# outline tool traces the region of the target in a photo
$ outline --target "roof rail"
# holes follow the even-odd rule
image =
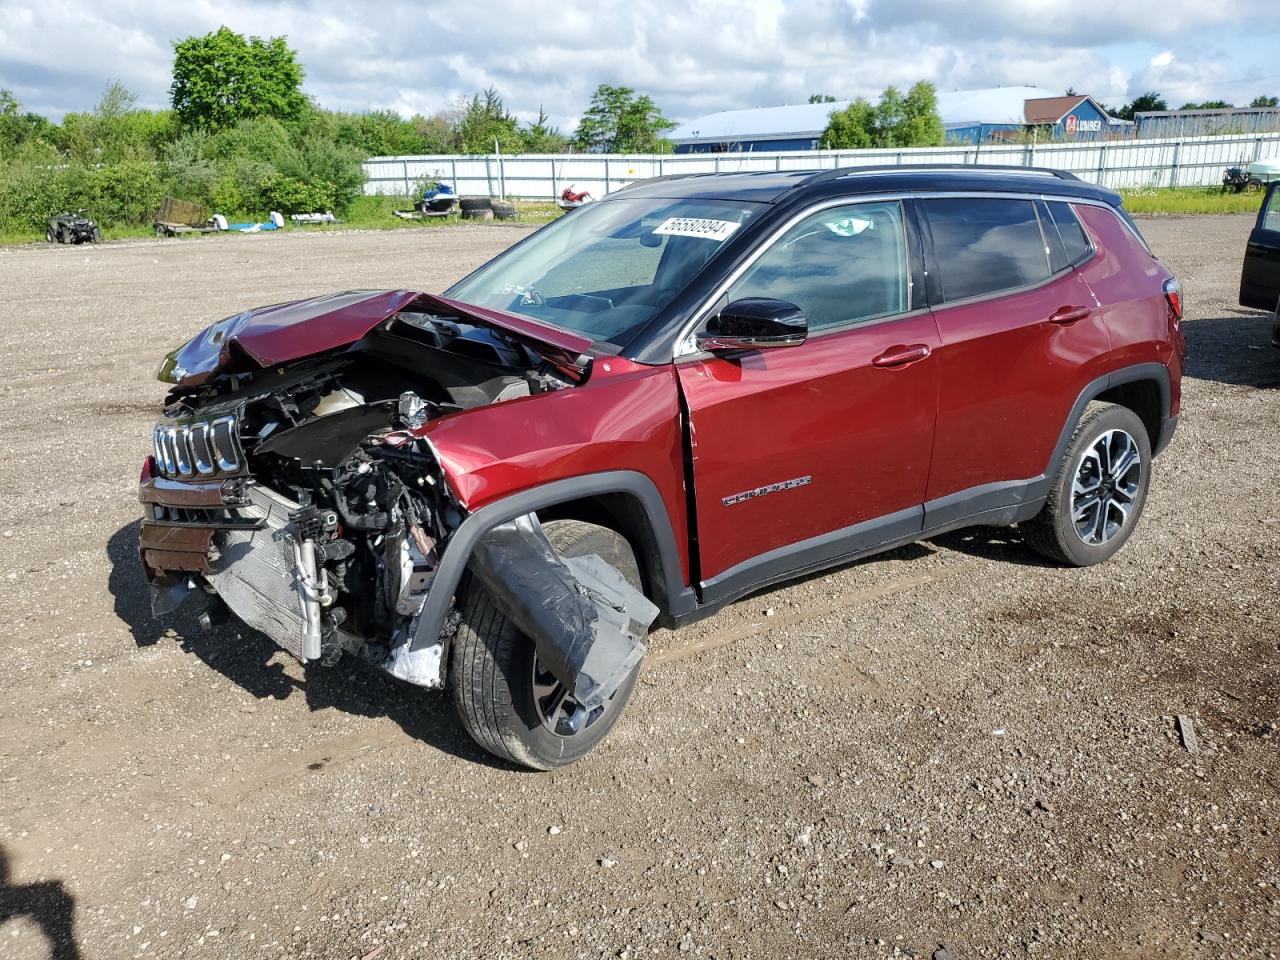
[[[929,173],[940,172],[963,173],[971,175],[996,174],[1016,174],[1058,178],[1063,180],[1080,181],[1074,173],[1048,168],[1013,165],[961,164],[906,164],[851,167],[840,167],[815,174],[804,181],[804,186],[860,175],[880,175],[892,173]]]

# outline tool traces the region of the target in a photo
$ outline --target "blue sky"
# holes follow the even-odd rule
[[[706,0],[484,0],[468,5],[390,0],[366,7],[330,0],[187,0],[177,3],[0,0],[0,87],[9,88],[27,108],[57,118],[67,111],[92,109],[109,81],[120,80],[147,106],[166,106],[172,41],[226,25],[245,34],[286,35],[307,72],[304,89],[325,107],[356,110],[389,108],[407,115],[447,110],[459,98],[492,84],[519,115],[531,120],[542,106],[561,127],[571,131],[597,83],[623,84],[651,94],[671,120],[681,121],[718,110],[801,102],[811,93],[875,96],[888,82],[903,86],[926,78],[945,91],[999,85],[1032,85],[1054,90],[1074,88],[1115,106],[1148,89],[1163,92],[1172,106],[1212,98],[1244,103],[1259,94],[1280,95],[1280,23],[1271,0],[964,0],[762,0],[734,3]]]

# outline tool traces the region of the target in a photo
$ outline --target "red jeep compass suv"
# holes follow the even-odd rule
[[[467,731],[489,752],[544,770],[576,760],[605,736],[631,693],[652,622],[675,627],[769,584],[969,524],[1019,524],[1030,547],[1068,566],[1098,563],[1119,550],[1139,522],[1154,462],[1177,423],[1182,348],[1180,290],[1112,193],[1051,170],[933,167],[681,176],[641,182],[573,212],[524,239],[440,295],[400,290],[349,292],[246,311],[210,326],[168,357],[159,375],[173,386],[141,478],[141,556],[157,613],[219,603],[303,660],[330,664],[350,653],[424,688],[449,688]]]

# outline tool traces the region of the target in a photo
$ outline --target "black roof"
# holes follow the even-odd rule
[[[647,197],[669,199],[699,198],[772,203],[807,195],[833,196],[945,190],[1050,193],[1118,203],[1118,197],[1111,191],[1079,180],[1071,173],[1039,168],[975,165],[902,166],[849,167],[830,170],[769,171],[725,173],[679,174],[640,181],[614,193],[609,197]]]

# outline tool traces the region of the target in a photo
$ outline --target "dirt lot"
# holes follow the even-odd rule
[[[576,767],[542,776],[495,766],[460,732],[447,701],[354,665],[304,671],[260,636],[225,626],[208,635],[186,621],[152,621],[136,562],[136,477],[163,391],[152,377],[163,352],[208,322],[247,306],[349,287],[414,286],[436,290],[522,234],[519,228],[245,237],[0,251],[0,490],[0,617],[8,628],[0,662],[0,957],[656,957],[926,957],[946,942],[953,957],[1275,957],[1280,948],[1280,497],[1280,352],[1269,348],[1267,319],[1234,306],[1248,217],[1146,220],[1144,230],[1188,291],[1190,360],[1180,432],[1157,466],[1148,509],[1133,542],[1109,564],[1077,572],[1038,562],[1012,530],[967,530],[754,597],[683,633],[659,633],[633,702],[605,746]],[[1194,717],[1200,753],[1188,753],[1175,732],[1173,714]]]

